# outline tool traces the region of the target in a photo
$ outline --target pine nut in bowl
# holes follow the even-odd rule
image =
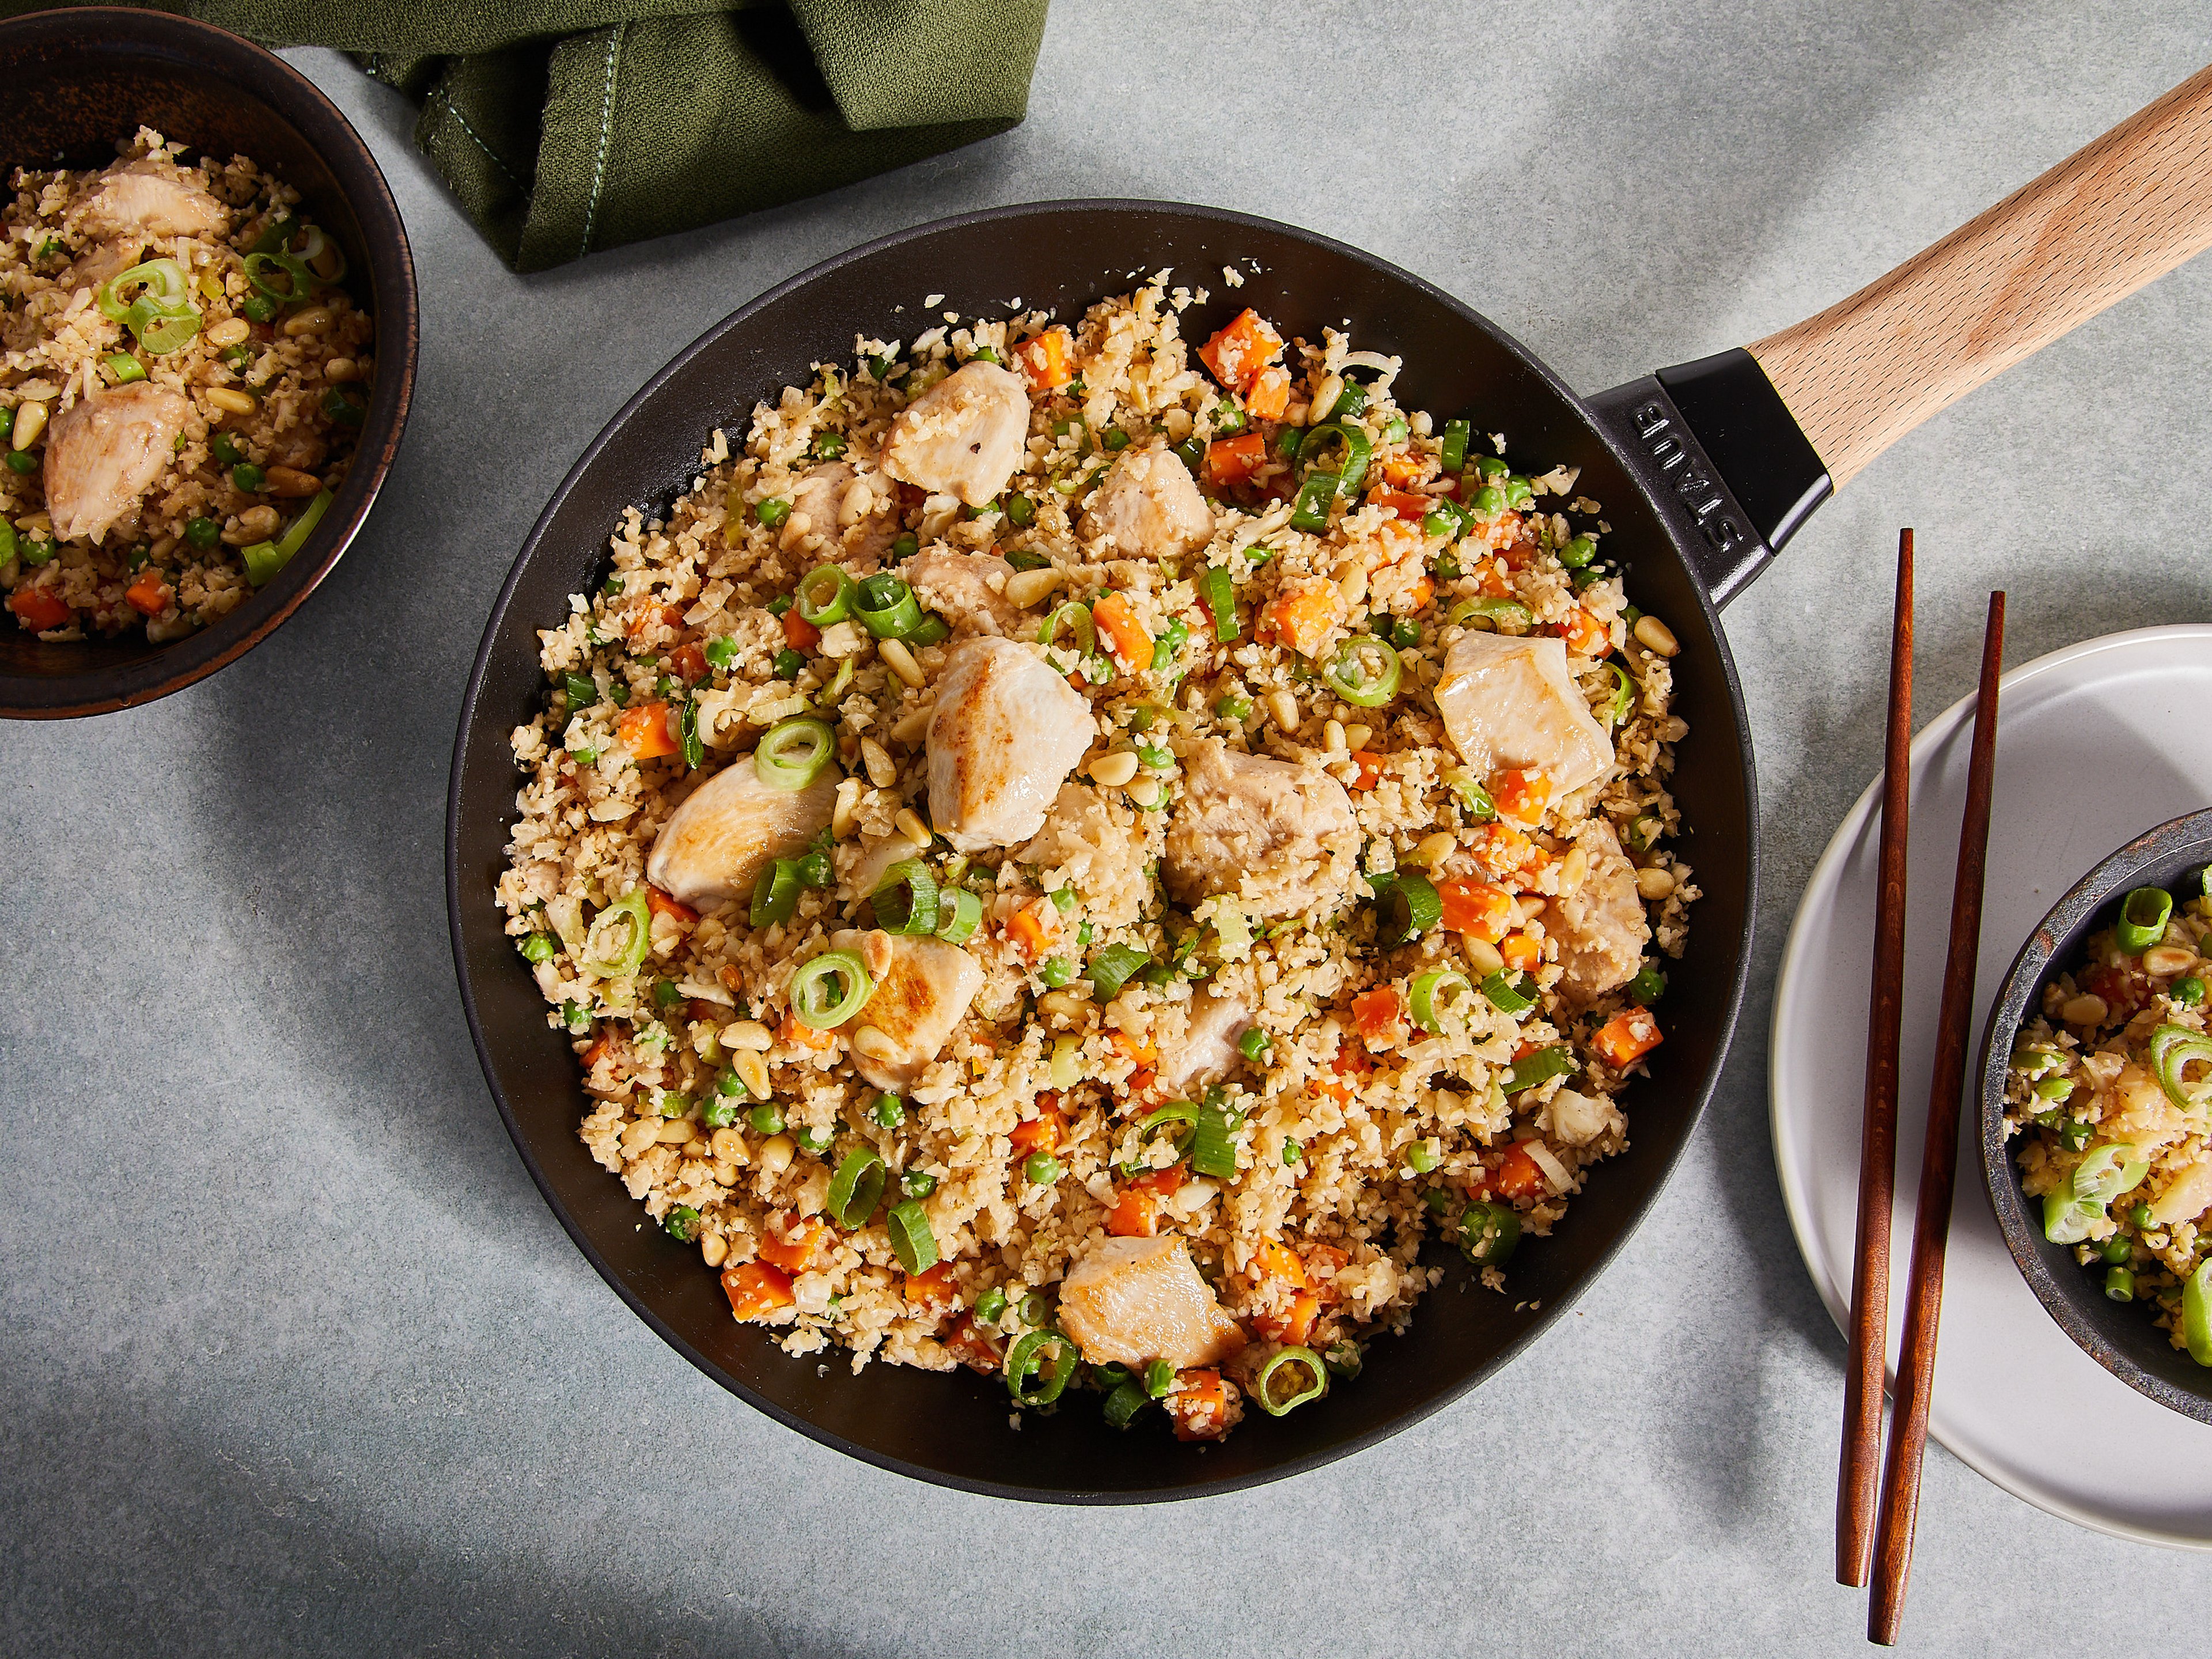
[[[9,366],[0,376],[5,471],[0,477],[0,716],[48,719],[105,712],[164,696],[234,659],[289,617],[341,556],[364,520],[395,456],[411,394],[418,332],[414,270],[403,224],[371,154],[333,104],[282,58],[218,28],[152,11],[101,9],[46,12],[0,22],[0,164],[9,171],[8,252],[0,266],[11,300]]]
[[[2031,1289],[2067,1335],[2114,1376],[2171,1410],[2212,1425],[2212,1041],[2203,1031],[2212,946],[2212,809],[2161,823],[2112,853],[2064,895],[2021,947],[1996,997],[1981,1053],[1981,1147],[1984,1179],[2008,1249]]]

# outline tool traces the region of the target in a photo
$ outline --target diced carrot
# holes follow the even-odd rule
[[[1511,597],[1512,590],[1510,572],[1500,562],[1492,559],[1483,561],[1475,569],[1480,591],[1485,597],[1499,598]]]
[[[1247,412],[1255,418],[1280,420],[1287,410],[1291,379],[1287,370],[1280,365],[1270,364],[1261,369],[1244,395]]]
[[[1019,908],[1004,926],[1005,936],[1026,962],[1034,963],[1044,951],[1051,937],[1057,930],[1057,911],[1048,900],[1036,899]]]
[[[1174,1388],[1162,1402],[1172,1421],[1176,1439],[1187,1442],[1218,1438],[1231,1426],[1228,1387],[1218,1370],[1188,1370],[1177,1373]]]
[[[1309,1282],[1305,1262],[1297,1253],[1279,1241],[1268,1240],[1261,1243],[1254,1253],[1252,1271],[1255,1282],[1280,1281],[1296,1288],[1305,1288]]]
[[[918,1312],[940,1314],[952,1306],[957,1298],[957,1288],[951,1262],[941,1260],[924,1273],[906,1275],[902,1292],[908,1305]]]
[[[1132,603],[1120,592],[1109,592],[1094,603],[1091,614],[1118,664],[1127,672],[1139,672],[1149,667],[1152,662],[1154,641],[1138,620]]]
[[[1435,594],[1435,583],[1425,573],[1417,580],[1411,592],[1412,611],[1415,612],[1426,609],[1433,600]]]
[[[1492,1176],[1491,1183],[1494,1189],[1510,1200],[1534,1197],[1547,1192],[1547,1182],[1541,1169],[1521,1144],[1517,1143],[1506,1152]]]
[[[131,606],[148,617],[156,617],[167,608],[170,599],[170,592],[157,568],[149,566],[142,571],[125,590],[125,598]]]
[[[1335,1279],[1350,1261],[1348,1253],[1338,1246],[1327,1243],[1319,1243],[1308,1246],[1306,1258],[1313,1293],[1322,1308],[1335,1305],[1341,1297]]]
[[[1321,1310],[1320,1298],[1309,1290],[1293,1292],[1286,1310],[1265,1310],[1251,1315],[1249,1322],[1253,1328],[1263,1335],[1291,1346],[1304,1346]]]
[[[617,721],[617,732],[623,744],[640,760],[675,753],[678,744],[669,728],[669,704],[657,699],[627,710]]]
[[[1492,822],[1479,827],[1471,847],[1472,860],[1480,872],[1494,880],[1499,880],[1520,870],[1529,862],[1536,849],[1528,836],[1507,823]]]
[[[641,609],[630,622],[626,630],[628,637],[635,640],[656,622],[672,630],[680,629],[683,624],[682,612],[675,607],[667,605],[648,606]]]
[[[1389,457],[1382,462],[1381,471],[1384,481],[1392,486],[1402,486],[1419,481],[1426,469],[1426,462],[1419,455],[1409,453]]]
[[[1066,384],[1073,377],[1073,339],[1068,329],[1056,325],[1015,349],[1015,359],[1034,390],[1048,391]]]
[[[720,1279],[737,1321],[756,1322],[781,1309],[793,1305],[794,1299],[790,1278],[778,1268],[763,1262],[746,1262],[731,1266],[723,1272]]]
[[[592,1069],[611,1051],[611,1038],[603,1036],[586,1047],[580,1057],[581,1066],[587,1072]]]
[[[985,1376],[997,1376],[1001,1368],[1001,1355],[999,1343],[982,1328],[969,1312],[963,1310],[955,1318],[939,1340],[946,1350],[958,1363]]]
[[[1037,1117],[1018,1122],[1010,1134],[1012,1154],[1019,1158],[1040,1152],[1049,1153],[1058,1151],[1064,1127],[1063,1115],[1056,1105],[1042,1109]]]
[[[1218,485],[1235,484],[1249,477],[1266,459],[1266,444],[1259,433],[1249,430],[1237,436],[1209,443],[1206,453],[1206,468],[1210,479]]]
[[[789,1273],[798,1274],[808,1269],[830,1231],[826,1224],[817,1218],[799,1219],[785,1212],[771,1218],[757,1252],[763,1259]]]
[[[777,1035],[780,1040],[786,1042],[793,1042],[818,1050],[826,1050],[835,1046],[836,1039],[834,1031],[819,1030],[798,1020],[795,1015],[787,1012],[778,1027]]]
[[[1158,1055],[1157,1047],[1150,1040],[1133,1037],[1128,1033],[1117,1028],[1108,1032],[1109,1042],[1122,1055],[1140,1066],[1150,1066],[1157,1064]]]
[[[1253,390],[1263,368],[1283,350],[1283,338],[1253,309],[1247,308],[1200,347],[1198,356],[1221,384],[1241,393]]]
[[[1493,550],[1504,551],[1521,543],[1524,522],[1517,513],[1507,511],[1479,530],[1484,539]]]
[[[1466,878],[1455,878],[1437,884],[1442,907],[1442,926],[1449,931],[1472,935],[1494,945],[1504,937],[1515,917],[1514,903],[1510,895],[1495,885]]]
[[[646,894],[648,908],[652,914],[670,916],[685,927],[696,925],[700,916],[695,909],[676,900],[672,896],[649,882],[646,885]]]
[[[72,608],[49,588],[26,586],[17,588],[9,598],[8,605],[30,628],[40,632],[64,627],[73,615]]]
[[[1517,974],[1533,970],[1541,962],[1541,947],[1539,942],[1525,932],[1516,930],[1505,935],[1496,942],[1506,968]]]
[[[821,631],[799,616],[795,605],[785,611],[781,618],[781,628],[788,647],[805,654],[811,654],[820,644]]]
[[[681,646],[671,653],[669,659],[672,672],[687,684],[696,682],[707,675],[707,665],[702,648],[696,641]]]
[[[1358,1076],[1364,1079],[1373,1072],[1375,1067],[1372,1057],[1362,1045],[1340,1041],[1331,1062],[1332,1069],[1340,1074]]]
[[[1664,1040],[1655,1018],[1648,1009],[1634,1007],[1621,1011],[1599,1030],[1591,1041],[1600,1057],[1616,1070],[1623,1069],[1658,1046]]]
[[[1279,593],[1261,608],[1256,636],[1262,643],[1279,639],[1301,655],[1310,657],[1317,652],[1337,620],[1338,592],[1333,585],[1322,584],[1296,592]]]
[[[1378,486],[1368,493],[1368,503],[1385,506],[1401,520],[1418,521],[1426,515],[1431,507],[1429,498],[1424,495]]]
[[[1352,751],[1352,758],[1358,770],[1350,787],[1355,792],[1371,790],[1377,784],[1382,774],[1382,757],[1372,751],[1362,750]]]
[[[1611,653],[1611,638],[1607,627],[1585,609],[1576,606],[1560,626],[1560,633],[1570,652],[1578,655],[1601,658]]]
[[[1370,1045],[1396,1042],[1404,1036],[1402,997],[1394,986],[1381,986],[1361,994],[1352,1000],[1352,1010],[1356,1025],[1363,1038]]]
[[[1538,769],[1509,769],[1492,775],[1488,792],[1500,816],[1527,826],[1540,822],[1552,791],[1548,775]]]
[[[1105,1219],[1106,1231],[1113,1237],[1148,1237],[1157,1234],[1160,1200],[1152,1194],[1131,1188],[1118,1188]]]
[[[1306,1263],[1296,1252],[1277,1241],[1266,1241],[1255,1250],[1250,1274],[1256,1288],[1272,1302],[1284,1303],[1283,1308],[1266,1310],[1251,1316],[1253,1327],[1266,1335],[1294,1345],[1303,1344],[1320,1310],[1319,1298],[1311,1293]]]

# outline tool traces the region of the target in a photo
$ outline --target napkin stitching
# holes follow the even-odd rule
[[[441,106],[455,123],[508,180],[519,190],[523,190],[522,183],[496,153],[475,132],[453,101],[449,90],[441,84],[437,89],[437,98]]]
[[[593,178],[579,252],[579,258],[589,252],[605,173],[605,167],[611,129],[617,61],[625,23],[617,25],[609,39],[603,89],[602,126],[595,163]]]

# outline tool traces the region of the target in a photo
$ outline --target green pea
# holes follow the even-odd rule
[[[812,445],[812,452],[816,459],[823,460],[832,460],[841,458],[847,449],[848,441],[844,434],[832,431],[824,431],[817,434]]]
[[[1038,969],[1039,977],[1048,987],[1056,989],[1065,987],[1071,982],[1075,972],[1073,963],[1066,957],[1054,957],[1043,963]]]
[[[726,669],[732,665],[739,653],[739,648],[732,635],[717,635],[708,641],[704,647],[703,655],[709,665],[716,668]]]
[[[1016,527],[1026,527],[1034,522],[1036,505],[1027,495],[1015,494],[1006,498],[1005,512],[1009,522]]]
[[[1304,1157],[1304,1150],[1300,1142],[1286,1139],[1283,1146],[1281,1156],[1283,1163],[1287,1166],[1293,1166],[1302,1162]]]
[[[2101,1246],[2100,1255],[2106,1263],[2124,1263],[2131,1258],[2132,1248],[2124,1237],[2116,1236]]]
[[[757,522],[763,526],[772,530],[781,527],[788,519],[792,507],[791,502],[785,498],[765,498],[755,505],[754,513]]]
[[[688,1097],[672,1091],[662,1090],[659,1094],[656,1103],[659,1114],[663,1119],[672,1120],[685,1116],[691,1109],[691,1103]]]
[[[763,1134],[773,1135],[782,1132],[786,1126],[786,1119],[781,1109],[771,1102],[750,1109],[746,1118],[752,1129]]]
[[[1118,428],[1109,428],[1102,439],[1104,447],[1108,451],[1117,452],[1127,447],[1131,441],[1128,433]]]
[[[234,466],[230,471],[230,481],[234,488],[244,493],[258,493],[267,481],[264,469],[248,461]]]
[[[266,324],[275,316],[276,308],[276,302],[266,295],[254,295],[245,299],[239,307],[240,313],[251,321],[257,324]]]
[[[710,1129],[732,1126],[737,1117],[737,1109],[733,1102],[717,1097],[708,1099],[701,1107],[702,1121]]]
[[[1030,1155],[1024,1162],[1024,1170],[1026,1179],[1034,1184],[1048,1185],[1058,1181],[1062,1171],[1062,1166],[1057,1158],[1048,1152],[1039,1152]]]
[[[1571,569],[1580,568],[1590,563],[1595,554],[1595,544],[1593,538],[1586,535],[1578,535],[1570,540],[1559,553],[1559,561],[1564,567]]]
[[[724,1072],[715,1081],[714,1090],[717,1096],[727,1099],[739,1098],[749,1094],[750,1091],[734,1070]]]
[[[799,1146],[810,1152],[819,1152],[829,1149],[834,1142],[834,1132],[826,1130],[817,1130],[809,1126],[802,1126],[793,1131],[793,1138]]]
[[[1478,455],[1474,461],[1474,467],[1486,480],[1504,476],[1509,471],[1508,465],[1502,457],[1492,454]]]
[[[1173,1364],[1164,1359],[1155,1359],[1147,1365],[1144,1378],[1144,1387],[1148,1395],[1155,1400],[1165,1397],[1172,1385],[1175,1375]]]
[[[217,432],[210,440],[210,452],[214,459],[226,466],[233,465],[246,460],[246,453],[238,445],[231,434],[226,432]]]
[[[9,469],[19,475],[27,475],[37,469],[40,464],[37,457],[27,451],[9,450],[6,454],[5,461]]]
[[[927,1198],[935,1190],[938,1184],[937,1177],[927,1171],[916,1170],[908,1171],[902,1176],[901,1181],[902,1190],[910,1198],[920,1199]]]
[[[677,1205],[670,1209],[663,1221],[664,1229],[678,1242],[688,1243],[693,1242],[700,1218],[699,1212],[689,1206]]]
[[[2203,980],[2193,975],[2184,978],[2175,983],[2169,994],[2172,1000],[2185,1006],[2199,1006],[2204,1002],[2207,993],[2206,987]]]
[[[1632,979],[1628,989],[1631,999],[1640,1006],[1647,1006],[1660,1000],[1664,994],[1668,981],[1664,972],[1653,966],[1646,965]]]
[[[1435,577],[1442,582],[1458,579],[1462,574],[1462,568],[1455,553],[1448,550],[1438,554],[1431,567]]]
[[[1425,1174],[1435,1170],[1440,1160],[1438,1152],[1431,1142],[1425,1140],[1416,1143],[1407,1150],[1407,1164],[1416,1173]]]
[[[2148,1230],[2153,1224],[2153,1213],[2148,1202],[2138,1201],[2130,1212],[2130,1219],[2138,1230]]]
[[[904,1121],[906,1115],[904,1104],[899,1096],[878,1093],[868,1109],[868,1115],[878,1127],[895,1127]]]
[[[787,681],[794,681],[805,666],[806,658],[797,650],[787,647],[778,652],[773,660],[772,670],[776,678]]]
[[[187,520],[185,532],[186,540],[195,548],[204,550],[213,549],[219,541],[221,527],[217,521],[205,517],[195,517]]]
[[[983,1291],[977,1298],[974,1306],[975,1317],[984,1323],[997,1323],[1006,1311],[1008,1299],[1002,1289],[994,1286]]]
[[[2061,1130],[2062,1143],[2068,1151],[2080,1151],[2087,1146],[2094,1133],[2093,1126],[2084,1121],[2074,1120],[2066,1123]]]
[[[525,959],[533,963],[541,963],[550,960],[557,951],[557,941],[553,935],[543,933],[533,933],[525,939],[520,948]]]
[[[891,546],[891,554],[895,562],[902,561],[914,556],[919,550],[918,538],[912,532],[904,532],[896,538]]]
[[[1219,719],[1240,723],[1250,717],[1255,706],[1249,698],[1240,695],[1231,694],[1218,699],[1213,706],[1213,711]]]
[[[1506,498],[1503,491],[1493,486],[1486,486],[1478,490],[1472,503],[1474,511],[1481,517],[1495,518],[1505,510]]]
[[[0,406],[0,441],[11,438],[15,420],[15,410],[11,407]]]

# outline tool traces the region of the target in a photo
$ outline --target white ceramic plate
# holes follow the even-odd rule
[[[1996,1484],[2055,1515],[2118,1536],[2212,1551],[2212,1429],[2161,1407],[2109,1374],[2072,1343],[2028,1290],[2002,1242],[1981,1176],[1973,1079],[1968,1078],[1930,1425],[1936,1439]],[[2062,650],[2010,672],[2002,683],[1992,823],[1970,1066],[1996,990],[2021,944],[2060,896],[2116,846],[2166,820],[2212,805],[2212,626],[2187,625],[2121,633]],[[1771,1133],[1784,1201],[1812,1278],[1839,1328],[1847,1318],[1853,1248],[1880,814],[1878,777],[1844,819],[1810,878],[1784,951],[1773,1010],[1770,1068]],[[1894,1378],[1972,717],[1971,696],[1949,708],[1913,742],[1907,937],[1888,1357]]]

